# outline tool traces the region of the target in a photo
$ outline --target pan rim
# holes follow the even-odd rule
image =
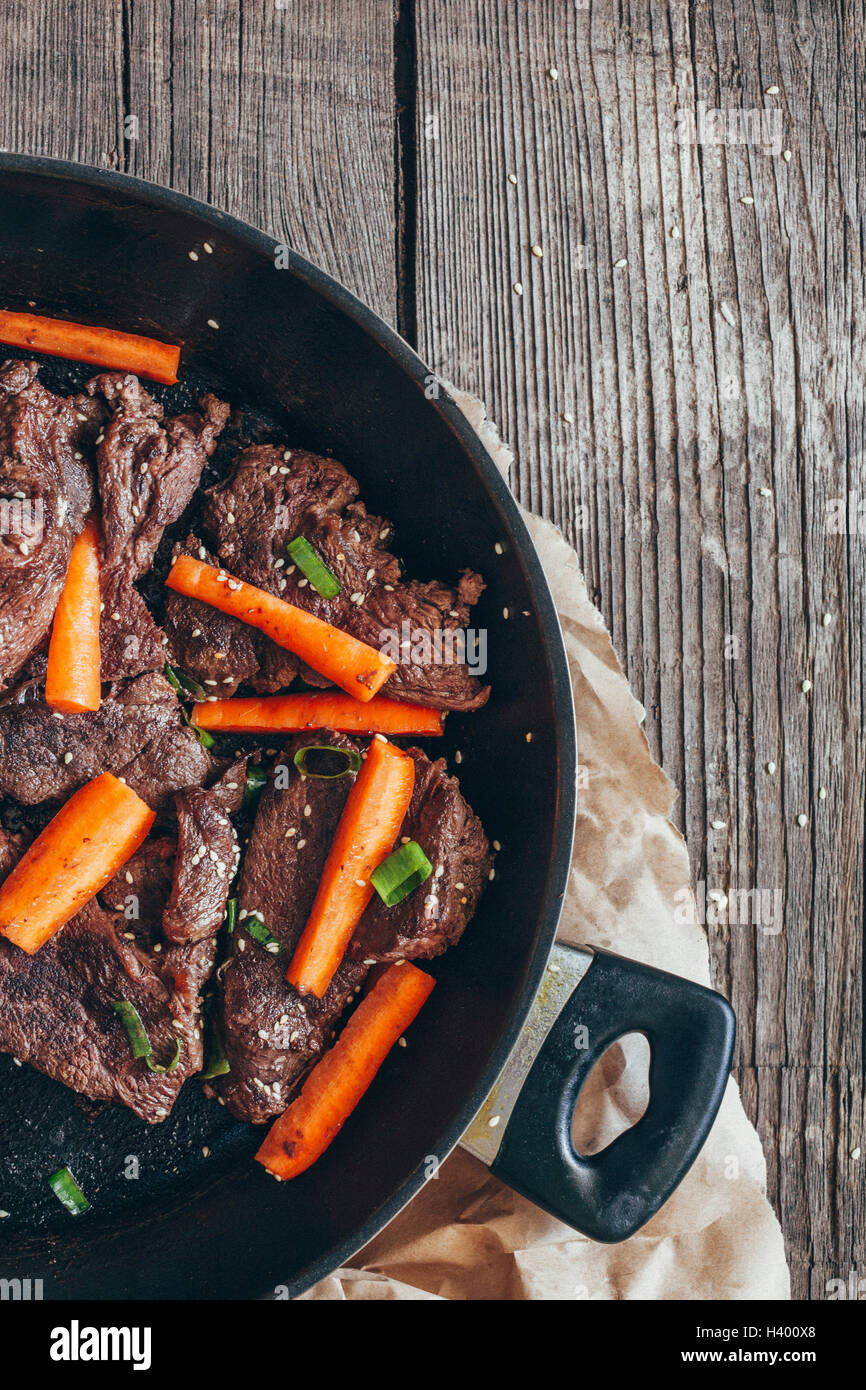
[[[521,1032],[545,970],[560,918],[570,865],[575,824],[577,744],[573,692],[558,615],[538,554],[515,498],[482,441],[446,389],[431,399],[424,390],[430,370],[410,345],[372,309],[335,278],[288,247],[287,270],[353,322],[394,360],[396,366],[425,396],[425,402],[455,436],[464,456],[498,507],[536,603],[539,626],[547,657],[555,724],[558,780],[554,827],[549,848],[549,869],[544,896],[537,911],[535,939],[527,959],[523,986],[511,1005],[507,1026],[502,1030],[482,1073],[437,1144],[443,1159],[456,1147],[501,1072]],[[185,214],[239,241],[254,253],[273,259],[275,247],[285,245],[252,224],[174,189],[114,170],[49,157],[4,152],[0,154],[0,175],[24,174],[50,181],[67,181],[125,196],[143,206]],[[424,1171],[415,1171],[347,1237],[332,1244],[323,1255],[297,1270],[289,1280],[276,1280],[294,1298],[331,1273],[376,1236],[416,1195],[427,1181]],[[260,1296],[273,1284],[263,1269]]]

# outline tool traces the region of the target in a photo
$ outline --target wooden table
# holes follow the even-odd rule
[[[863,278],[864,18],[863,1],[755,0],[586,0],[243,0],[2,0],[0,145],[124,170],[207,199],[267,229],[334,274],[402,331],[438,374],[480,395],[517,454],[515,489],[523,502],[558,522],[575,545],[635,692],[645,702],[650,745],[674,782],[697,888],[729,897],[709,931],[715,980],[739,1011],[737,1075],[767,1152],[770,1192],[785,1228],[796,1296],[825,1297],[827,1280],[864,1272],[862,1002],[864,606],[866,511]],[[750,920],[758,889],[764,911],[757,928]]]

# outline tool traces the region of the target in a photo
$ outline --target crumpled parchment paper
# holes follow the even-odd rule
[[[469,1153],[458,1148],[421,1192],[347,1267],[336,1271],[303,1296],[314,1300],[523,1299],[789,1299],[789,1279],[780,1227],[766,1197],[765,1161],[757,1135],[745,1115],[735,1082],[730,1079],[717,1120],[693,1168],[665,1206],[640,1233],[618,1246],[601,1246],[575,1232],[500,1183]],[[589,600],[576,554],[552,523],[524,513],[560,614],[575,694],[581,779],[575,846],[559,937],[569,943],[598,945],[709,985],[707,941],[691,899],[687,847],[668,818],[675,791],[652,759],[642,727],[644,711],[630,693],[601,616]],[[598,1149],[642,1114],[646,1099],[646,1041],[631,1037],[608,1052],[580,1095],[579,1127],[583,1151]],[[506,475],[512,459],[476,398],[448,388]]]

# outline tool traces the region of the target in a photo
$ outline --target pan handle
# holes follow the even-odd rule
[[[646,1223],[665,1202],[695,1160],[719,1108],[730,1068],[735,1034],[734,1011],[721,995],[684,979],[599,950],[582,980],[567,1000],[534,1061],[509,1118],[492,1171],[506,1183],[594,1240],[611,1243],[626,1239]],[[639,1121],[595,1156],[578,1156],[571,1139],[572,1116],[579,1092],[596,1062],[610,1045],[627,1032],[643,1032],[651,1047],[649,1107]]]

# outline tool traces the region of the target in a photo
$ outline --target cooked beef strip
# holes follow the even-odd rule
[[[391,527],[356,501],[358,484],[339,463],[301,451],[286,451],[270,446],[251,446],[240,455],[230,478],[206,494],[202,524],[222,563],[231,573],[323,618],[378,649],[390,632],[402,642],[404,621],[412,632],[426,632],[434,642],[436,633],[467,626],[470,610],[484,588],[482,579],[471,571],[464,572],[456,589],[436,582],[403,581],[398,560],[385,547]],[[461,661],[424,659],[417,643],[414,656],[407,653],[384,689],[389,696],[443,709],[472,710],[486,703],[489,692]],[[299,535],[308,539],[341,583],[341,593],[332,600],[323,599],[288,561],[284,546]]]
[[[417,747],[409,750],[415,761],[415,781],[412,800],[401,830],[401,837],[419,843],[434,869],[425,883],[394,907],[387,907],[375,894],[358,925],[349,952],[353,959],[383,961],[434,957],[458,942],[474,912],[494,861],[481,823],[463,797],[457,779],[448,775],[445,759],[432,762]]]
[[[179,816],[189,816],[189,796],[194,798],[197,833],[149,838],[105,889],[32,956],[0,938],[0,1050],[9,1052],[91,1099],[123,1103],[149,1123],[157,1123],[168,1115],[185,1080],[202,1068],[200,991],[214,964],[217,931],[223,919],[231,877],[229,871],[214,884],[209,851],[224,854],[227,841],[226,824],[215,792],[195,790],[177,796]],[[128,1035],[112,1004],[125,999],[136,1007],[154,1051],[154,1061],[171,1060],[178,1038],[181,1042],[180,1060],[173,1072],[159,1073],[133,1057]],[[200,873],[208,901],[206,914],[192,900],[192,883]],[[5,872],[21,849],[4,835],[0,857]],[[162,936],[168,927],[185,941],[180,945]],[[183,903],[195,908],[196,917],[182,920]]]
[[[229,1109],[240,1119],[260,1124],[284,1109],[290,1093],[312,1061],[327,1046],[340,1013],[367,973],[367,966],[349,961],[342,963],[322,1000],[301,997],[285,978],[288,963],[307,920],[329,850],[354,777],[331,780],[301,777],[292,763],[293,752],[309,740],[302,737],[287,743],[277,766],[288,768],[288,785],[282,789],[274,779],[262,790],[255,822],[247,844],[238,889],[239,914],[257,914],[284,949],[276,956],[247,932],[240,919],[231,938],[231,955],[217,971],[221,984],[217,1017],[231,1071],[214,1083]],[[321,739],[315,740],[357,749],[353,741],[331,732]],[[309,818],[303,814],[306,804],[311,808]]]
[[[218,929],[225,914],[226,887],[234,877],[240,853],[234,828],[210,792],[194,787],[177,793],[175,800],[178,822],[178,864],[170,897],[163,916],[163,929],[167,938],[176,943],[194,942],[213,935]]]
[[[282,790],[275,778],[263,791],[244,859],[238,890],[239,911],[258,915],[284,948],[277,956],[245,932],[241,921],[234,933],[231,958],[220,968],[219,1024],[231,1071],[216,1084],[229,1109],[239,1118],[258,1123],[282,1111],[306,1070],[328,1044],[340,1014],[362,983],[371,962],[435,956],[458,940],[474,910],[492,863],[483,829],[461,795],[457,781],[446,774],[444,760],[431,763],[420,749],[410,749],[416,765],[416,785],[402,834],[418,840],[438,874],[390,910],[375,895],[362,918],[350,948],[323,999],[300,995],[285,978],[286,966],[305,926],[353,777],[330,780],[301,777],[293,765],[293,754],[311,740],[300,734],[285,744],[277,766],[287,769],[288,783]],[[330,731],[316,731],[316,742],[362,751],[365,745]]]
[[[181,707],[173,690],[163,676],[152,672],[108,690],[98,711],[59,717],[41,700],[0,706],[0,793],[28,806],[67,795],[105,770],[122,777],[155,810],[163,812],[174,790],[207,782],[216,770],[215,762],[182,721]]]
[[[103,680],[114,680],[161,668],[165,658],[162,634],[132,583],[149,569],[166,526],[177,520],[192,498],[203,469],[228,418],[231,408],[211,394],[201,398],[201,413],[191,412],[164,420],[163,410],[133,375],[107,372],[89,382],[86,389],[92,396],[102,398],[113,412],[103,429],[96,452],[97,481],[101,505],[103,545],[102,566],[103,614],[100,631]]]
[[[66,574],[72,546],[83,525],[91,500],[90,478],[80,450],[98,427],[99,405],[86,399],[58,397],[38,384],[36,362],[9,362],[0,369],[0,503],[4,512],[0,529],[0,691],[10,683],[28,658],[47,637]]]

